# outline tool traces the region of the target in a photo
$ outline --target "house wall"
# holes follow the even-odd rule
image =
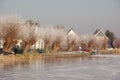
[[[0,48],[3,48],[4,42],[4,40],[0,40]]]
[[[20,47],[21,47],[22,40],[18,40],[18,43],[16,45]]]
[[[45,45],[44,40],[40,39],[35,43],[35,49],[44,49]]]

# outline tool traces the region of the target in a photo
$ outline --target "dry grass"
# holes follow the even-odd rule
[[[31,62],[37,60],[42,59],[42,55],[40,54],[34,53],[30,53],[32,54],[24,54],[10,55],[0,55],[0,64],[2,63],[6,63],[19,62],[17,63],[21,62],[19,63],[28,61]]]
[[[18,65],[30,64],[35,62],[37,60],[45,60],[45,61],[49,60],[47,61],[51,60],[55,60],[61,58],[71,58],[82,57],[86,57],[90,55],[89,53],[83,53],[79,54],[81,53],[75,54],[64,54],[50,53],[45,54],[31,53],[26,53],[28,54],[24,54],[10,55],[0,55],[0,65],[2,65],[6,67]]]
[[[112,50],[100,50],[100,53],[103,54],[109,54],[120,55],[120,48],[116,48]]]
[[[50,57],[55,58],[66,58],[79,57],[85,57],[90,55],[90,53],[82,53],[78,54],[80,53],[76,54],[59,54],[54,53],[50,54],[44,54],[43,57],[44,58]]]
[[[32,54],[21,54],[13,55],[9,55],[5,56],[7,55],[2,55],[2,59],[3,58],[6,60],[10,60],[8,59],[13,60],[28,60],[37,59],[41,59],[42,58],[40,54],[36,54],[34,53]],[[1,56],[0,55],[0,57],[1,57]]]

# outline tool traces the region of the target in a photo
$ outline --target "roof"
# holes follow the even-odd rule
[[[67,34],[69,36],[75,37],[79,39],[79,37],[73,30],[73,28],[69,30]]]
[[[99,37],[103,37],[103,36],[108,39],[108,38],[105,34],[102,29],[97,29],[94,34],[96,38],[98,36]]]

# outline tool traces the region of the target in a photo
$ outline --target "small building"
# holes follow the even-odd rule
[[[67,34],[69,36],[73,36],[77,38],[79,38],[79,36],[72,30],[74,29],[70,29]]]
[[[94,35],[96,39],[96,46],[100,48],[98,49],[104,49],[104,50],[108,48],[109,46],[108,42],[109,40],[109,39],[105,34],[102,29],[97,29],[94,34]]]
[[[35,46],[34,44],[35,49],[44,49],[45,45],[45,44],[43,39],[39,39],[35,44]]]
[[[104,38],[108,39],[108,38],[105,34],[102,29],[98,29],[94,32],[94,36],[98,39],[104,39]]]
[[[3,48],[4,42],[4,40],[2,39],[0,39],[0,48]]]

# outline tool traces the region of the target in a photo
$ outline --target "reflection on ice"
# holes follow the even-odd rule
[[[93,57],[103,57],[101,58],[106,57],[111,58],[109,57],[114,58],[120,58],[120,55],[93,55]]]
[[[0,67],[0,80],[119,80],[120,78],[120,56],[114,55],[95,55],[88,58],[80,58],[76,57],[70,58],[53,58],[49,57],[42,60],[35,61],[31,63],[29,62],[25,62],[17,63],[17,62],[9,64],[6,64],[2,67]]]

